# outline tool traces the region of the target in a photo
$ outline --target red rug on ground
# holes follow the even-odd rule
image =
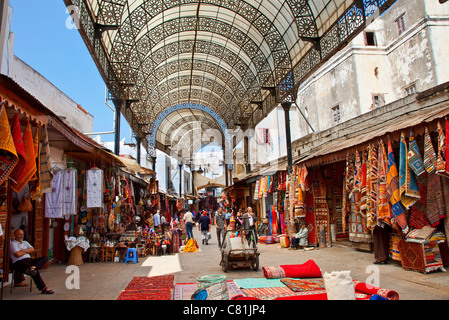
[[[376,287],[356,280],[354,280],[355,291],[358,292],[369,295],[376,295],[380,296],[389,300],[399,300],[399,294],[395,291],[387,289],[381,288]]]
[[[120,295],[117,300],[171,300],[172,294],[174,287],[174,275],[169,275],[167,276],[143,277],[134,277],[123,292]]]
[[[293,265],[283,265],[279,266],[284,270],[285,277],[288,278],[320,278],[322,275],[321,271],[318,265],[312,260],[308,260],[307,262],[303,264]]]
[[[322,274],[320,269],[318,265],[312,260],[308,260],[308,261],[302,264],[289,265],[271,266],[267,267],[263,267],[264,277],[268,279],[285,278],[321,278]]]

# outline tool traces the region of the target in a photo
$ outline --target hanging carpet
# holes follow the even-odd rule
[[[2,107],[0,114],[0,184],[2,184],[10,174],[18,162],[18,157],[15,146],[7,114],[5,107]]]
[[[395,220],[404,233],[408,233],[408,228],[405,213],[405,209],[401,202],[399,187],[399,178],[391,144],[391,140],[388,143],[388,165],[387,182],[387,186],[386,193],[392,207],[392,213]]]

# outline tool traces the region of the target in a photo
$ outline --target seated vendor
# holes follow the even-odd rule
[[[308,243],[308,234],[309,232],[304,222],[300,226],[300,230],[292,237],[291,238],[291,249],[295,250],[299,248],[302,248],[307,247]]]

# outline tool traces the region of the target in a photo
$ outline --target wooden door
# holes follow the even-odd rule
[[[48,233],[46,229],[48,226],[48,219],[44,219],[44,200],[41,201],[33,201],[34,205],[34,211],[30,215],[28,220],[32,222],[31,224],[32,244],[36,251],[36,257],[48,257]],[[48,267],[46,265],[44,268]]]

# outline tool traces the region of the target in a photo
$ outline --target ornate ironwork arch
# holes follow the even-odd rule
[[[156,134],[159,127],[166,117],[171,113],[181,109],[197,109],[207,113],[209,115],[215,120],[222,133],[224,137],[224,147],[226,155],[232,154],[232,144],[229,132],[226,123],[215,111],[211,109],[206,106],[198,104],[184,103],[186,104],[181,104],[175,105],[165,110],[158,115],[152,125],[150,131],[148,135],[148,152],[150,156],[155,157],[156,155]]]
[[[211,109],[219,111],[223,104],[220,100],[222,86],[196,87],[192,86],[180,87],[165,95],[159,95],[157,103],[145,99],[157,88],[168,86],[172,74],[170,70],[178,59],[186,67],[188,62],[181,54],[190,55],[191,80],[206,70],[196,64],[195,58],[220,66],[221,70],[216,72],[209,70],[206,79],[211,78],[222,85],[226,72],[240,81],[237,91],[233,91],[236,102],[232,101],[230,112],[221,114],[228,127],[244,122],[253,127],[267,114],[282,101],[295,99],[295,91],[312,73],[363,30],[370,21],[393,5],[395,0],[228,0],[64,0],[107,86],[116,106],[120,106],[122,112],[136,134],[143,138],[150,131],[153,121],[164,109],[175,105],[191,102],[206,105]],[[167,72],[156,78],[151,74],[156,70],[161,72],[164,68]],[[129,105],[125,101],[140,101]],[[226,84],[230,89],[235,86]]]

